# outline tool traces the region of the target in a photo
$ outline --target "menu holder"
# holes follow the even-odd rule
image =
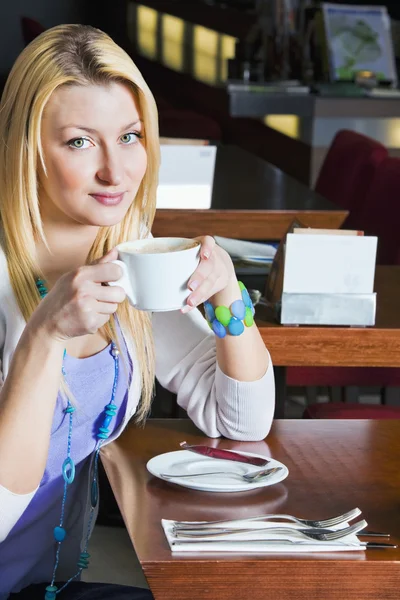
[[[349,326],[371,326],[375,324],[376,304],[376,295],[373,291],[376,258],[377,238],[372,236],[365,236],[359,231],[307,229],[300,221],[294,220],[282,240],[271,268],[271,273],[266,285],[265,296],[268,306],[273,309],[275,318],[283,325],[326,325]]]
[[[381,83],[397,88],[397,77],[390,20],[387,8],[383,6],[360,5],[329,3],[323,2],[321,6],[329,74],[329,78],[333,82],[353,81],[366,88],[375,87]]]

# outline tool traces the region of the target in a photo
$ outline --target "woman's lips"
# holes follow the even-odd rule
[[[115,206],[122,202],[124,195],[125,192],[123,192],[119,194],[90,194],[95,200],[102,204],[106,206]]]

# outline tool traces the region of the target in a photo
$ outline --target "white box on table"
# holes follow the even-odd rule
[[[377,238],[372,236],[308,235],[288,234],[286,239],[281,314],[281,324],[287,324],[369,326],[375,324],[376,299],[373,289],[375,270],[377,243]]]
[[[159,181],[156,206],[161,209],[209,209],[211,205],[214,174],[217,147],[213,145],[199,145],[195,144],[171,145],[160,145],[161,153],[161,163],[159,173]]]

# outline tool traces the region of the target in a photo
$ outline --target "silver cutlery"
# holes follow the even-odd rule
[[[393,544],[376,542],[368,542],[364,543],[361,544],[363,544],[365,548],[370,549],[397,548],[398,546],[397,544]]]
[[[286,520],[300,524],[309,527],[327,527],[327,528],[347,522],[352,520],[361,514],[361,510],[359,508],[355,508],[345,513],[325,519],[317,520],[302,519],[288,514],[268,514],[240,519],[229,519],[203,522],[175,521],[175,526],[181,529],[201,529],[209,527],[211,525],[220,525],[242,522],[277,520]]]
[[[359,538],[360,536],[367,537],[381,537],[390,538],[390,534],[389,533],[379,532],[367,530],[363,530],[358,534]]]
[[[297,529],[289,527],[274,527],[264,528],[261,530],[270,534],[279,535],[286,535],[304,537],[310,540],[325,541],[334,541],[342,539],[348,535],[355,534],[365,528],[367,524],[365,520],[362,520],[351,526],[338,530],[325,530],[319,531],[315,529]],[[208,530],[202,531],[191,531],[173,530],[175,539],[184,539],[188,542],[198,541],[202,541],[202,538],[223,539],[231,538],[237,534],[245,534],[260,533],[260,529],[218,529],[212,531]],[[250,537],[248,541],[253,541]]]
[[[225,530],[220,528],[196,530],[188,530],[186,529],[182,530],[178,528],[177,529],[173,527],[172,532],[173,534],[177,533],[178,536],[183,537],[205,537],[217,534],[217,532],[223,533],[228,532],[232,534],[237,533],[251,532],[251,533],[271,530],[271,527],[251,528],[233,528],[230,530]],[[388,533],[369,531],[361,531],[356,534],[358,538],[363,537],[390,538],[390,534]],[[328,533],[332,531],[331,529],[317,528],[312,528],[312,533]],[[284,529],[287,531],[288,527]],[[296,531],[300,531],[297,528]]]
[[[215,526],[200,529],[196,528],[189,529],[187,528],[182,529],[178,526],[172,525],[172,531],[175,535],[175,532],[183,537],[187,534],[190,536],[199,536],[197,537],[213,535],[226,532],[232,533],[243,533],[250,532],[252,533],[262,531],[271,531],[272,527],[270,526],[250,528],[242,527],[236,527],[226,528]],[[359,537],[376,537],[391,538],[389,533],[378,532],[366,530],[360,530],[360,532],[356,534]],[[309,529],[314,533],[329,533],[333,530],[326,528],[322,528],[314,527]],[[290,527],[285,526],[285,531],[290,530]],[[276,523],[277,526],[281,527],[281,523]],[[308,529],[300,529],[303,531],[308,531]],[[299,529],[295,528],[297,532]]]
[[[287,539],[276,539],[272,540],[264,539],[238,540],[234,540],[235,545],[249,544],[249,542],[267,546],[282,545],[310,545],[310,541],[295,540],[291,540]],[[357,544],[358,543],[345,542],[344,545],[357,548],[362,547],[366,549],[383,549],[398,548],[398,545],[394,544],[370,542]],[[171,542],[172,545],[181,545],[189,543],[200,544],[208,543],[215,544],[220,544],[227,543],[227,539],[214,539],[210,540],[190,539],[192,540],[184,539],[176,539]]]
[[[211,475],[226,475],[239,478],[244,481],[249,483],[261,481],[265,479],[282,470],[282,467],[275,467],[261,470],[251,473],[245,474],[241,474],[233,472],[221,471],[214,471],[198,473],[182,474],[176,474],[160,473],[160,477],[167,479],[184,478],[188,478]]]

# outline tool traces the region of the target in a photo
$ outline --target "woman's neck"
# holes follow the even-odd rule
[[[75,269],[85,264],[89,253],[97,235],[99,228],[91,226],[77,225],[67,226],[64,224],[61,226],[51,226],[44,224],[44,232],[48,245],[48,249],[43,242],[39,241],[37,245],[37,257],[40,268],[45,277],[48,286],[52,287],[55,283],[62,275]]]

